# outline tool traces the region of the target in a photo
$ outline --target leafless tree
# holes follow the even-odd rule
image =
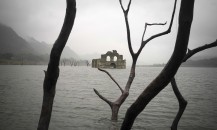
[[[127,35],[128,47],[133,61],[132,64],[129,77],[124,89],[122,89],[122,88],[112,76],[105,70],[98,68],[101,71],[106,73],[115,83],[118,87],[120,89],[121,93],[120,97],[115,101],[113,101],[113,102],[107,99],[103,96],[95,89],[94,90],[95,93],[104,101],[111,107],[112,114],[111,119],[112,120],[116,121],[118,118],[118,111],[122,104],[126,99],[128,97],[130,88],[135,76],[135,70],[137,62],[137,60],[142,50],[147,43],[152,40],[156,38],[167,34],[171,32],[171,29],[175,13],[177,0],[175,0],[174,6],[171,19],[170,22],[170,24],[167,30],[163,32],[157,34],[150,37],[145,40],[144,39],[145,34],[148,26],[162,25],[166,25],[166,21],[165,23],[147,23],[146,22],[144,31],[142,35],[141,45],[137,52],[135,54],[132,48],[131,40],[131,36],[129,24],[128,19],[128,13],[130,9],[131,3],[132,0],[130,0],[128,4],[127,9],[124,9],[122,2],[122,0],[119,0],[120,5],[122,10],[124,14],[125,22],[127,31]]]
[[[175,117],[171,127],[171,130],[177,130],[177,128],[180,118],[181,120],[182,115],[184,112],[187,105],[187,101],[184,98],[180,92],[176,83],[176,82],[175,78],[172,78],[171,83],[173,90],[176,96],[179,103],[179,109],[177,114],[176,117]],[[217,39],[215,42],[208,44],[202,46],[194,49],[192,50],[188,49],[188,51],[185,56],[183,60],[183,62],[185,62],[195,54],[202,51],[210,48],[215,47],[217,46]]]
[[[72,58],[70,61],[70,65],[73,66],[77,66],[79,61],[75,59]]]
[[[63,59],[60,61],[62,66],[62,63],[64,67],[65,66],[67,61],[67,59],[63,58],[65,59]]]
[[[145,108],[148,103],[162,90],[166,87],[173,78],[174,77],[184,58],[186,54],[189,38],[191,27],[191,23],[192,25],[193,18],[194,0],[181,0],[181,4],[179,16],[179,24],[177,37],[175,46],[174,51],[170,59],[164,68],[160,73],[146,88],[140,95],[136,100],[128,109],[125,116],[124,120],[122,124],[121,130],[127,130],[131,129],[136,118]]]
[[[88,67],[91,63],[87,60],[85,60],[85,62],[87,66]]]
[[[74,24],[74,20],[76,15],[76,1],[74,0],[66,0],[67,8],[66,7],[65,19],[60,33],[56,41],[55,42],[51,51],[49,64],[48,65],[47,71],[45,71],[45,75],[43,87],[43,100],[42,104],[41,113],[38,125],[38,130],[48,130],[51,116],[53,104],[54,96],[55,98],[56,85],[59,75],[59,63],[61,55],[62,52],[68,39],[70,33]]]
[[[73,66],[74,64],[75,59],[71,58],[73,59],[70,59],[70,65]]]
[[[78,66],[78,61],[76,60],[75,59],[74,66]]]

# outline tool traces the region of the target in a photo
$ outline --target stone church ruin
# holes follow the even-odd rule
[[[120,69],[126,69],[126,60],[123,60],[123,55],[119,55],[116,50],[111,51],[113,52],[109,51],[105,54],[102,54],[100,59],[93,59],[92,62],[92,68],[105,68]]]

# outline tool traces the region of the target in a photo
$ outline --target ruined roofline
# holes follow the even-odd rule
[[[109,51],[105,54],[101,54],[101,58],[97,59],[93,59],[92,62],[92,67],[95,68],[116,68],[125,69],[126,67],[126,62],[125,58],[123,61],[123,55],[121,55],[115,50],[111,51]]]

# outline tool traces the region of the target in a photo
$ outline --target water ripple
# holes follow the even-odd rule
[[[107,129],[118,130],[120,127],[127,109],[136,99],[141,92],[163,68],[149,67],[138,67],[136,71],[136,77],[132,85],[129,97],[120,109],[119,120],[116,124],[110,120],[111,112],[109,106],[95,95],[92,88],[95,88],[103,95],[111,100],[115,100],[120,95],[120,91],[107,75],[95,69],[87,67],[60,67],[60,76],[58,81],[51,122],[50,129],[55,130],[63,129],[68,130],[74,129],[77,130],[102,130]],[[43,71],[47,66],[0,66],[0,72],[2,72],[0,76],[0,118],[1,130],[29,130],[36,129],[40,112],[43,93],[43,87],[42,87],[44,76]],[[180,70],[176,76],[177,82],[181,92],[188,101],[188,105],[182,119],[180,121],[179,130],[215,130],[217,126],[217,103],[216,99],[217,89],[217,68],[180,68]],[[137,118],[134,125],[133,130],[168,130],[178,110],[178,105],[177,100],[172,90],[171,84],[169,85],[151,101],[143,112]],[[123,88],[129,75],[129,68],[122,70],[108,70],[119,83]]]

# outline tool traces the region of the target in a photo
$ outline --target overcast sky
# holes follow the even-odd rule
[[[99,54],[105,53],[110,50],[116,50],[121,54],[123,54],[127,61],[132,61],[128,50],[125,24],[124,21],[123,13],[119,4],[119,0],[77,0],[77,14],[74,26],[67,45],[77,53],[81,55],[98,53]],[[45,41],[46,43],[53,44],[57,37],[61,28],[64,19],[66,2],[63,0],[0,0],[0,22],[12,27],[18,34],[24,37],[33,37],[40,41]],[[166,26],[149,27],[147,31],[148,36],[158,33],[167,29],[170,20],[174,2],[174,0],[132,0],[132,3],[129,15],[129,19],[132,37],[132,42],[134,51],[137,51],[141,43],[141,38],[144,28],[145,22],[153,23],[154,22],[168,22]],[[217,9],[217,0],[195,0],[195,8],[189,46],[192,49],[198,46],[215,41],[217,38],[217,19],[216,15]],[[139,64],[143,64],[166,63],[168,60],[173,50],[178,26],[178,15],[180,0],[178,2],[175,19],[173,24],[172,33],[153,40],[144,48],[139,60]],[[212,57],[217,56],[217,47],[203,52],[195,57]],[[128,0],[122,0],[126,4]]]

